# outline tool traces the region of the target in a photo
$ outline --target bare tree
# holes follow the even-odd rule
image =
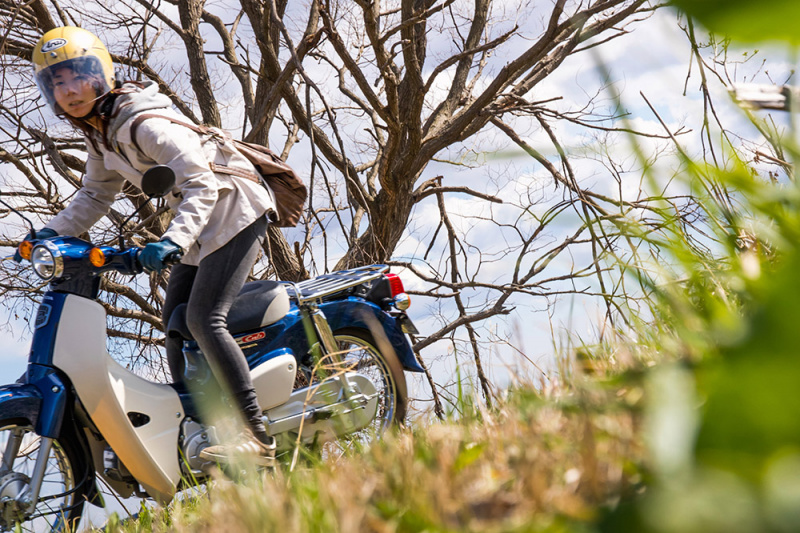
[[[491,380],[482,365],[488,347],[478,328],[489,319],[509,314],[520,302],[541,301],[545,309],[561,294],[579,294],[600,298],[612,319],[629,296],[620,277],[611,273],[603,260],[637,244],[627,241],[619,220],[650,208],[649,196],[630,198],[586,189],[555,127],[564,123],[599,136],[633,132],[616,126],[617,111],[604,109],[591,98],[578,109],[565,108],[558,98],[537,99],[537,90],[569,59],[626,34],[659,6],[646,0],[555,0],[550,3],[449,0],[344,1],[310,0],[303,5],[285,0],[203,2],[199,0],[76,2],[69,0],[0,0],[2,80],[0,160],[3,164],[3,195],[36,218],[47,219],[62,208],[81,182],[84,146],[77,134],[54,122],[37,100],[30,74],[31,48],[43,32],[62,24],[79,25],[102,36],[126,78],[155,80],[177,107],[195,121],[239,131],[242,138],[261,143],[284,141],[278,152],[305,171],[311,194],[305,219],[299,228],[285,232],[270,227],[264,262],[253,275],[298,281],[312,273],[373,263],[387,263],[413,271],[424,288],[410,292],[436,299],[442,311],[439,329],[415,341],[417,353],[442,341],[468,347],[485,400],[492,402]],[[131,286],[128,280],[107,279],[105,303],[112,318],[111,335],[148,344],[158,341],[161,278],[153,275],[146,287]],[[432,163],[481,168],[478,146],[483,135],[497,135],[539,164],[538,176],[520,190],[515,176],[486,176],[484,188],[455,183],[430,171]],[[127,237],[140,244],[159,236],[170,219],[157,204],[124,229]],[[126,198],[90,236],[94,241],[110,241],[127,211],[143,202],[137,190],[125,189]],[[489,228],[506,241],[505,246],[485,253],[459,221],[471,227]],[[1,281],[6,297],[28,298],[37,288],[12,275]],[[640,163],[622,165],[603,158],[609,183],[619,182]],[[22,232],[20,223],[1,211],[7,222],[0,245],[13,246]],[[521,130],[537,132],[551,144],[546,154],[526,140]],[[397,254],[398,247],[409,234],[419,241],[415,255]],[[692,211],[690,198],[672,198],[680,217]],[[472,214],[449,207],[454,200],[472,201]],[[437,214],[427,221],[413,219],[417,210]],[[490,265],[501,262],[511,267],[493,273]]]

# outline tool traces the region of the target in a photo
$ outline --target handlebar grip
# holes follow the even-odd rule
[[[180,250],[176,250],[166,255],[160,263],[164,266],[174,265],[178,263],[182,260],[184,253]],[[147,267],[142,263],[140,255],[145,248],[130,248],[135,251],[133,256],[140,273],[142,268],[149,271],[152,268]]]
[[[171,265],[178,264],[181,260],[183,256],[183,251],[177,250],[167,255],[164,259],[164,264]]]

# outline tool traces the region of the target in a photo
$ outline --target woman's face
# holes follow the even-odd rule
[[[70,116],[76,118],[83,118],[92,111],[97,95],[92,78],[74,71],[68,68],[62,68],[55,71],[52,78],[54,98],[60,107]]]

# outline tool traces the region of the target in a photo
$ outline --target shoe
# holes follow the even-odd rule
[[[199,457],[203,460],[226,464],[236,461],[250,462],[260,466],[275,467],[276,440],[270,436],[271,442],[267,444],[263,443],[256,438],[251,431],[243,431],[233,443],[213,445],[205,448],[200,452]]]

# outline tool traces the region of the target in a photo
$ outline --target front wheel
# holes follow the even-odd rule
[[[0,531],[66,531],[75,528],[81,516],[85,499],[84,480],[75,478],[80,471],[81,459],[68,443],[54,440],[48,455],[38,499],[34,504],[24,505],[24,495],[30,490],[32,478],[42,442],[42,438],[34,432],[30,424],[23,420],[0,420],[0,452],[2,456],[0,464]]]

